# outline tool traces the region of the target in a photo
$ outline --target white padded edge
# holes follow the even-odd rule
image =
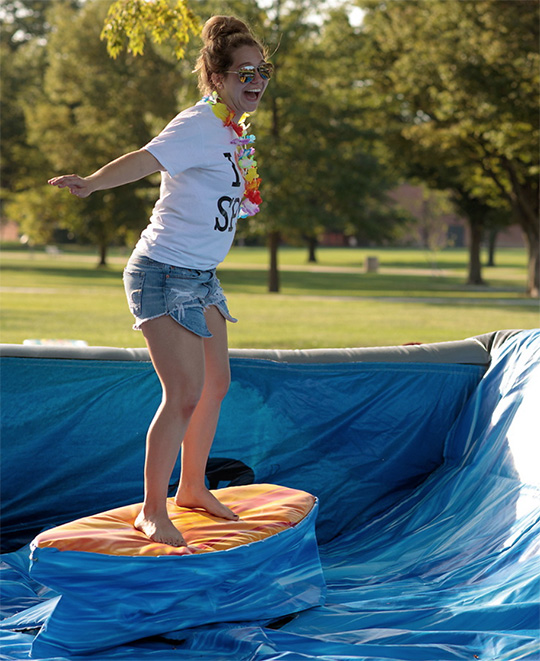
[[[490,351],[520,330],[508,330],[495,332],[462,340],[427,344],[399,346],[335,349],[287,350],[253,349],[229,349],[230,358],[266,360],[283,363],[333,363],[366,362],[448,363],[488,365],[490,361]],[[149,362],[148,350],[143,348],[122,348],[93,346],[89,347],[5,344],[0,344],[0,356],[57,359]]]

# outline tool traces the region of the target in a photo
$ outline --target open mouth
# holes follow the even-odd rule
[[[259,88],[255,88],[253,89],[245,90],[245,94],[247,99],[250,101],[254,102],[258,100],[261,94],[261,89]]]

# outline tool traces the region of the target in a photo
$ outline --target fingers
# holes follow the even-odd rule
[[[63,175],[49,179],[48,183],[59,188],[68,188],[71,193],[79,197],[86,197],[90,192],[86,180],[78,175],[72,174],[68,175]]]
[[[57,186],[61,188],[68,186],[75,183],[76,181],[82,179],[77,175],[72,174],[70,175],[64,175],[52,178],[48,180],[49,184]]]
[[[81,178],[77,175],[62,175],[48,180],[48,183],[54,186],[61,188],[67,187],[71,189],[72,188],[79,188],[83,182]]]

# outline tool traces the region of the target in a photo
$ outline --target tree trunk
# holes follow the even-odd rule
[[[512,185],[512,202],[515,215],[524,233],[528,249],[527,293],[532,297],[538,297],[540,289],[540,275],[539,271],[540,249],[540,228],[538,220],[540,213],[539,205],[540,201],[537,178],[533,178],[522,183],[519,179],[512,163],[507,161],[506,165]]]
[[[488,261],[486,265],[490,267],[496,267],[495,260],[495,255],[496,243],[498,232],[499,231],[495,229],[491,229],[489,232],[488,241]]]
[[[484,285],[486,284],[482,277],[482,270],[480,254],[483,231],[483,227],[481,224],[469,221],[470,233],[469,260],[469,270],[467,284],[472,285]]]
[[[304,238],[306,238],[308,249],[308,263],[317,263],[316,249],[318,245],[318,239],[314,236],[308,236]]]
[[[540,248],[538,234],[535,232],[526,232],[525,236],[528,252],[527,292],[530,296],[535,298],[539,297],[540,293],[539,280],[540,282]]]
[[[281,239],[279,230],[270,230],[268,234],[269,257],[268,290],[271,293],[277,293],[280,289],[280,279],[278,265],[278,251]],[[271,95],[272,125],[271,131],[274,145],[277,147],[280,141],[280,116],[277,96]],[[277,30],[277,34],[280,34],[281,12],[281,0],[277,0],[275,5],[276,15],[275,21]],[[276,85],[279,73],[279,66],[275,65],[273,85]]]
[[[540,242],[538,221],[532,222],[531,214],[522,213],[518,213],[518,217],[524,236],[528,251],[527,288],[527,292],[531,297],[535,298],[539,296],[540,288]],[[523,211],[518,208],[518,212]]]
[[[99,259],[98,268],[101,267],[106,267],[107,265],[107,244],[100,244],[99,247]]]
[[[268,236],[269,254],[270,261],[269,265],[269,269],[268,292],[279,292],[280,288],[278,264],[278,250],[280,243],[280,232],[275,230],[270,232]]]

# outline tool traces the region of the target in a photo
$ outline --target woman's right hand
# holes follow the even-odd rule
[[[63,175],[50,179],[47,183],[60,188],[68,188],[73,195],[82,198],[88,197],[92,193],[99,190],[106,190],[139,180],[149,175],[164,169],[156,158],[143,148],[139,150],[126,154],[112,161],[87,177],[81,177],[75,174]]]
[[[59,188],[63,188],[67,187],[69,189],[70,193],[80,198],[84,198],[89,196],[95,190],[89,178],[84,178],[74,174],[62,175],[48,180],[48,183]]]

